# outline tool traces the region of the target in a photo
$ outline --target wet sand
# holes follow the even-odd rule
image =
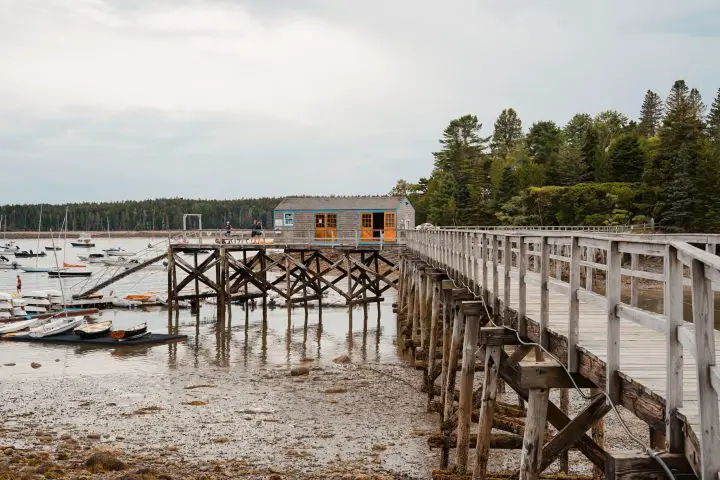
[[[179,331],[191,337],[186,343],[131,350],[79,349],[71,346],[43,346],[0,343],[0,419],[0,478],[148,478],[298,478],[427,478],[438,457],[426,447],[426,434],[437,426],[435,417],[424,412],[425,398],[420,392],[421,375],[397,354],[394,321],[389,302],[383,304],[378,328],[376,309],[372,308],[366,326],[361,308],[354,311],[354,324],[350,328],[346,309],[324,309],[322,329],[318,324],[317,313],[310,310],[306,327],[303,309],[295,310],[289,330],[286,310],[271,310],[264,328],[259,309],[249,313],[246,327],[243,310],[234,308],[234,326],[217,330],[212,317],[204,317],[198,326],[187,312],[178,321]],[[98,449],[109,449],[127,465],[121,472],[97,474],[83,463]],[[126,312],[114,321],[133,322],[141,316],[149,317],[156,332],[166,312]],[[332,360],[347,354],[350,363],[337,363]],[[29,365],[33,360],[43,365],[35,370]],[[136,474],[141,469],[152,469],[151,474]],[[297,367],[301,376],[290,375]]]

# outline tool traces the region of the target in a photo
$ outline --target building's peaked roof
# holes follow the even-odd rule
[[[288,197],[284,199],[277,205],[276,210],[346,210],[369,209],[395,209],[404,198],[401,196],[345,196],[313,197],[310,196],[306,197]]]

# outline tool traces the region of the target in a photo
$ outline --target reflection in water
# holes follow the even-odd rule
[[[150,346],[120,346],[113,348],[85,345],[47,345],[6,342],[0,343],[0,364],[12,362],[28,365],[26,369],[3,369],[3,375],[44,375],[105,374],[120,368],[140,374],[150,374],[183,368],[238,367],[252,372],[265,367],[281,368],[300,363],[303,359],[312,358],[321,364],[347,352],[356,361],[395,361],[399,355],[395,340],[396,324],[390,312],[392,299],[381,304],[376,319],[374,309],[368,309],[367,319],[363,308],[363,323],[355,328],[348,308],[304,308],[301,304],[291,311],[291,323],[287,325],[287,309],[246,308],[242,305],[232,305],[224,323],[217,321],[215,305],[202,305],[198,311],[182,310],[176,313],[156,308],[148,311],[110,310],[101,312],[103,320],[112,320],[114,328],[121,329],[147,320],[150,331],[185,334],[188,341],[166,345]],[[44,368],[36,370],[29,369],[29,362],[40,362]],[[65,357],[65,361],[55,361]]]

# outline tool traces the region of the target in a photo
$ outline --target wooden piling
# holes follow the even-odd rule
[[[477,433],[476,462],[473,475],[474,480],[483,479],[486,477],[487,466],[491,441],[491,431],[493,427],[493,419],[496,401],[498,372],[501,359],[501,352],[502,348],[498,346],[486,346],[485,375],[483,383],[482,400],[479,417]]]
[[[549,389],[530,389],[529,394],[527,412],[521,457],[520,470],[520,480],[535,480],[539,477],[542,458],[542,450],[544,442],[549,396]]]
[[[478,338],[481,302],[462,302],[462,313],[465,318],[465,334],[462,358],[462,370],[460,376],[460,395],[458,417],[457,469],[459,473],[465,473],[467,469],[473,394],[474,361]]]

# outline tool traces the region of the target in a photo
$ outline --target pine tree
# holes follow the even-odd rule
[[[694,117],[702,123],[704,123],[704,119],[706,107],[702,101],[701,94],[696,88],[692,88],[688,96],[689,106]]]
[[[694,187],[692,177],[689,171],[691,153],[688,151],[687,147],[683,147],[675,160],[673,176],[667,187],[667,207],[660,222],[663,227],[673,230],[686,231],[692,222],[692,216],[694,203],[693,196]]]
[[[507,156],[512,150],[522,139],[522,123],[514,109],[510,108],[503,110],[497,119],[494,124],[494,129],[491,146],[493,154],[498,157],[503,158]]]
[[[608,159],[612,172],[614,181],[627,182],[641,182],[645,159],[645,154],[641,147],[640,141],[636,134],[631,132],[621,135],[611,146],[608,153]]]
[[[437,191],[431,196],[428,215],[429,222],[436,224],[449,225],[456,224],[457,220],[457,208],[456,197],[458,189],[457,181],[451,172],[442,172],[437,180]]]
[[[713,102],[708,115],[707,122],[707,127],[709,135],[711,140],[715,142],[720,142],[720,89],[718,89],[718,92]]]
[[[690,90],[683,80],[678,80],[674,84],[666,101],[666,115],[659,133],[657,165],[652,168],[661,175],[658,185],[667,185],[667,203],[661,224],[668,226],[673,226],[680,229],[686,229],[705,215],[702,209],[693,209],[694,202],[700,200],[696,194],[699,182],[697,168],[701,161],[707,153],[704,126],[700,116],[702,112],[702,101],[697,90]]]
[[[640,121],[638,125],[638,133],[642,136],[646,137],[651,137],[656,135],[662,120],[663,108],[660,96],[654,92],[648,90],[645,95],[645,97],[641,108]]]
[[[501,205],[511,199],[517,192],[517,182],[515,174],[512,167],[508,166],[503,170],[502,175],[496,194],[496,204]]]

